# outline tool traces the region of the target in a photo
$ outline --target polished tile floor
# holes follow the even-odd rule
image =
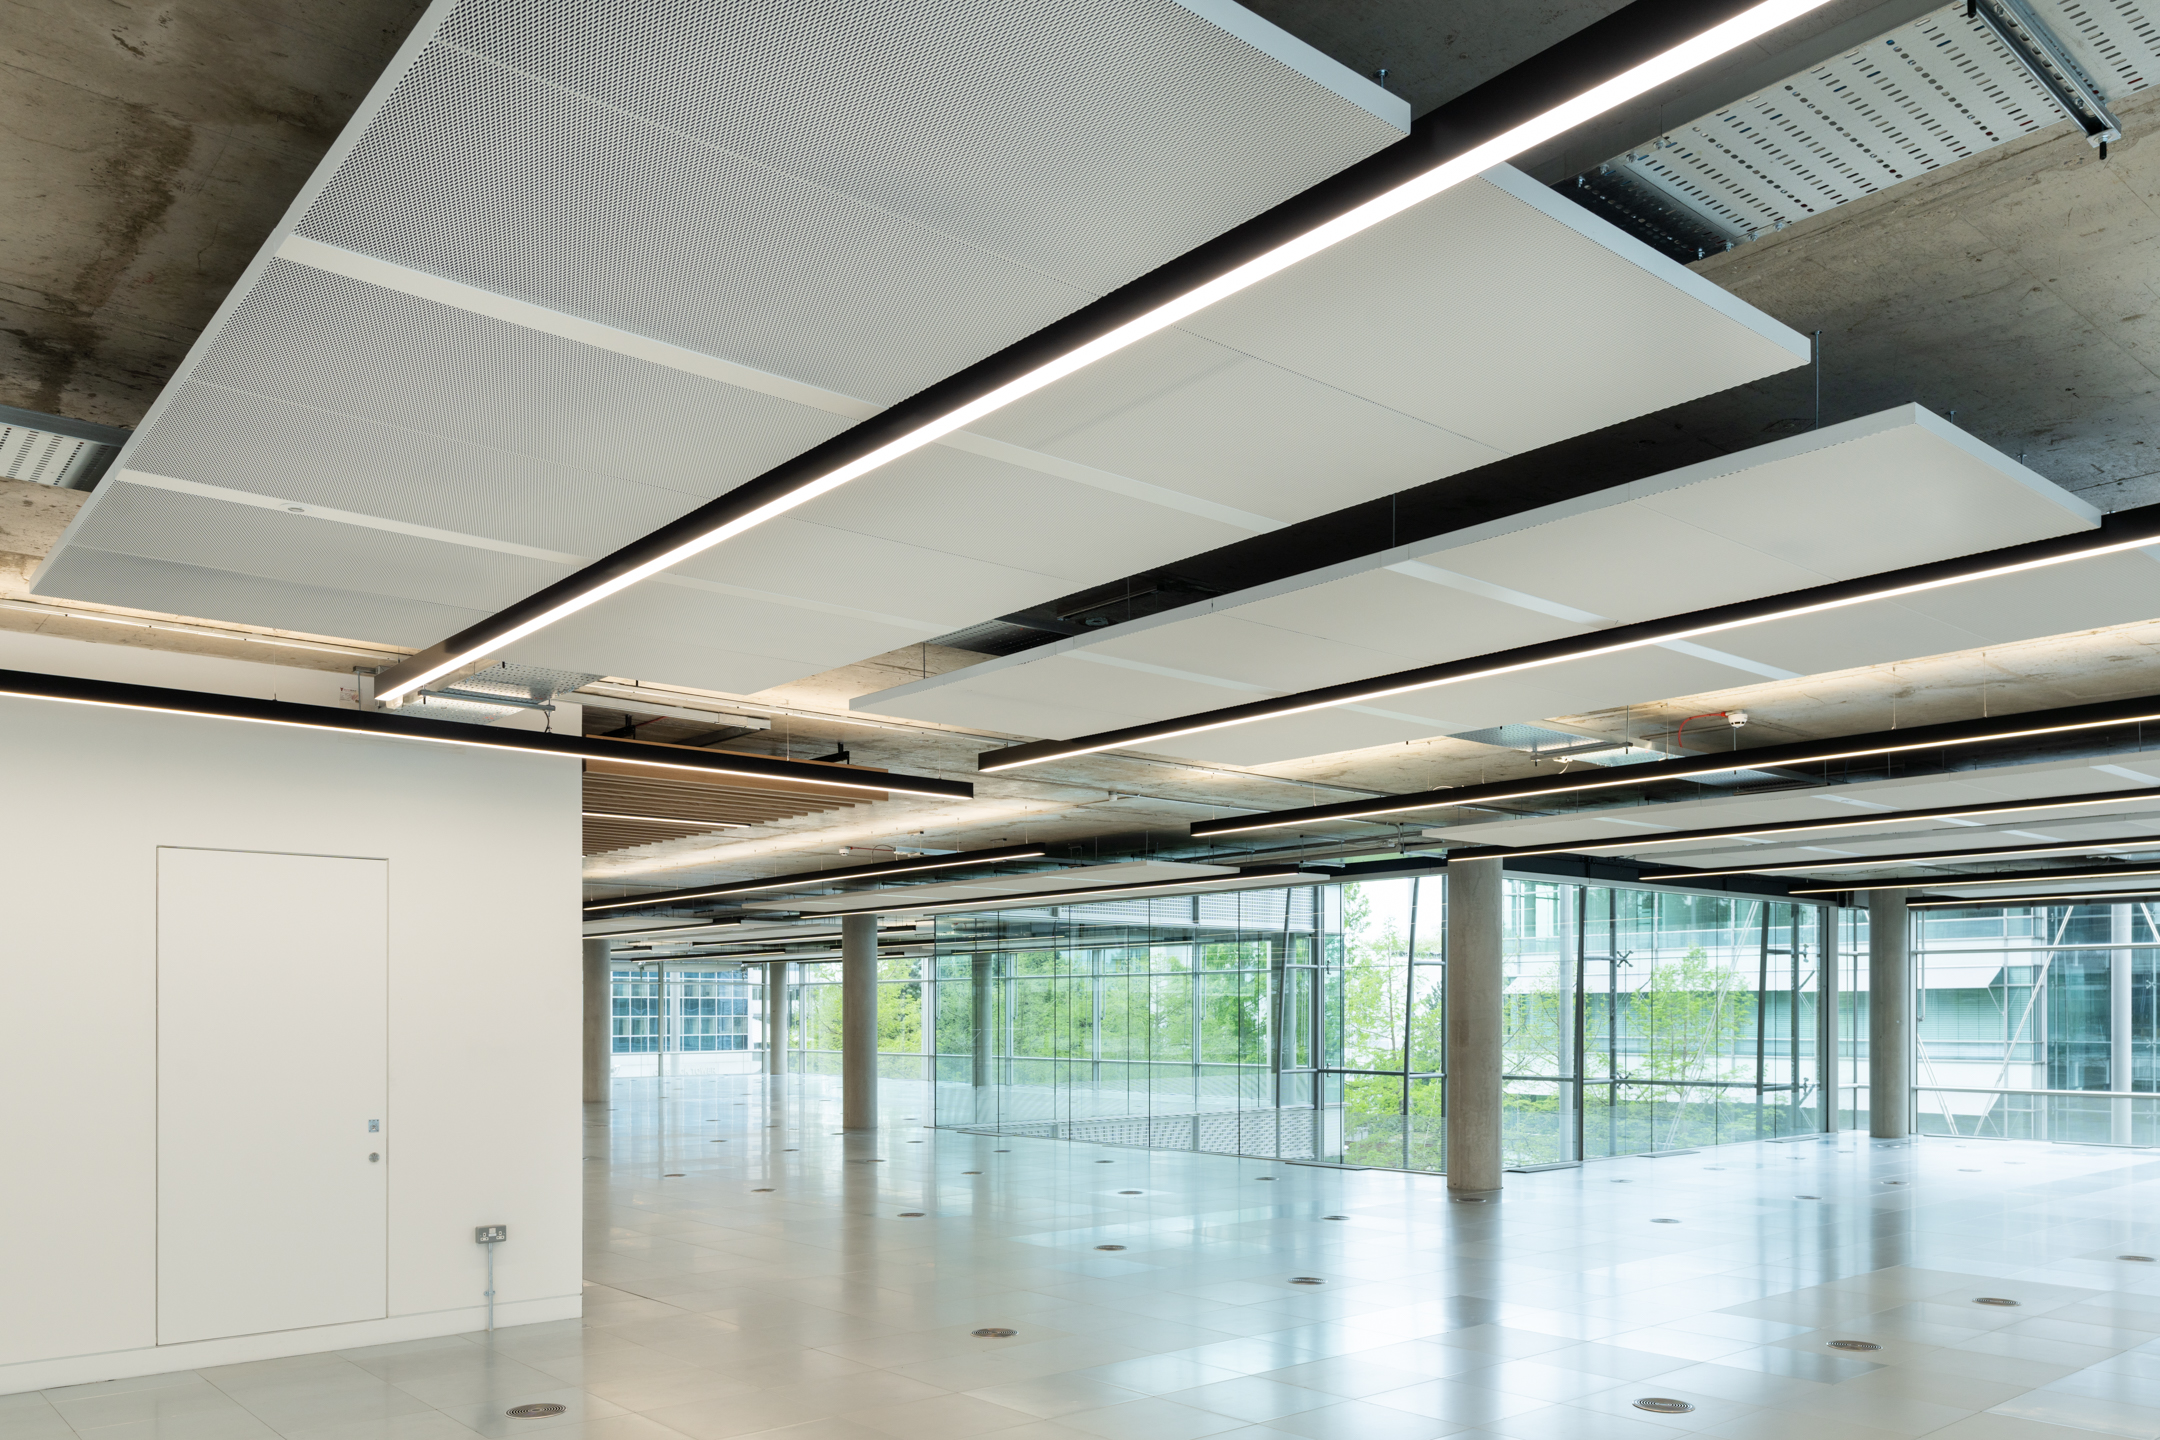
[[[0,1440],[456,1440],[547,1431],[542,1440],[925,1440],[992,1435],[1004,1440],[1423,1440],[1446,1436],[1595,1440],[1698,1434],[1746,1440],[2160,1436],[2160,1264],[2119,1258],[2160,1253],[2160,1161],[2151,1152],[1979,1141],[1761,1143],[1513,1177],[1503,1204],[1448,1204],[1439,1178],[927,1131],[903,1102],[876,1136],[840,1136],[827,1080],[710,1077],[618,1082],[614,1105],[589,1116],[589,1279],[586,1319],[0,1398]],[[513,1420],[505,1410],[540,1401],[567,1407],[557,1418]],[[1694,1407],[1675,1414],[1638,1408],[1651,1397]]]

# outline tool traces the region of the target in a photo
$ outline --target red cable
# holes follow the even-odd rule
[[[1684,753],[1684,732],[1687,723],[1696,718],[1720,718],[1728,716],[1730,712],[1706,712],[1702,714],[1684,718],[1675,737],[1675,750]]]

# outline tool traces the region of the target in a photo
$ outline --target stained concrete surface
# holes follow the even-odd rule
[[[424,8],[417,0],[211,0],[189,5],[92,0],[11,0],[0,15],[0,291],[0,403],[107,424],[134,426]]]

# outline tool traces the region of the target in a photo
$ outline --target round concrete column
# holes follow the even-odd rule
[[[774,960],[765,964],[766,1061],[766,1074],[774,1076],[787,1074],[787,1025],[789,962]]]
[[[878,1123],[877,1067],[878,1023],[877,976],[877,918],[873,915],[847,915],[842,917],[842,1065],[844,1130],[875,1130]]]
[[[586,939],[583,943],[583,1097],[585,1103],[603,1103],[608,1099],[612,1048],[612,1013],[611,942],[606,939]]]
[[[1449,1192],[1476,1194],[1496,1192],[1502,1188],[1502,982],[1504,879],[1500,859],[1451,861],[1447,868],[1445,1019],[1446,1039],[1445,1170]]]
[[[1869,1108],[1871,1136],[1881,1139],[1903,1139],[1910,1134],[1914,1045],[1914,979],[1909,944],[1909,911],[1904,890],[1869,891]]]

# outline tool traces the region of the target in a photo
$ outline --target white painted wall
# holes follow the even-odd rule
[[[579,1314],[580,1138],[579,772],[576,762],[0,697],[0,1298],[0,1393],[462,1331],[481,1325],[484,1256],[471,1237],[475,1224],[508,1223],[512,1239],[497,1250],[498,1324],[565,1318]],[[389,877],[388,1106],[398,1129],[388,1157],[388,1320],[157,1346],[156,865],[160,845],[381,858]],[[290,698],[334,698],[338,675],[8,634],[0,644],[0,667]],[[336,1026],[336,1014],[294,1014],[295,1025]],[[246,897],[234,896],[232,923],[247,925]]]

